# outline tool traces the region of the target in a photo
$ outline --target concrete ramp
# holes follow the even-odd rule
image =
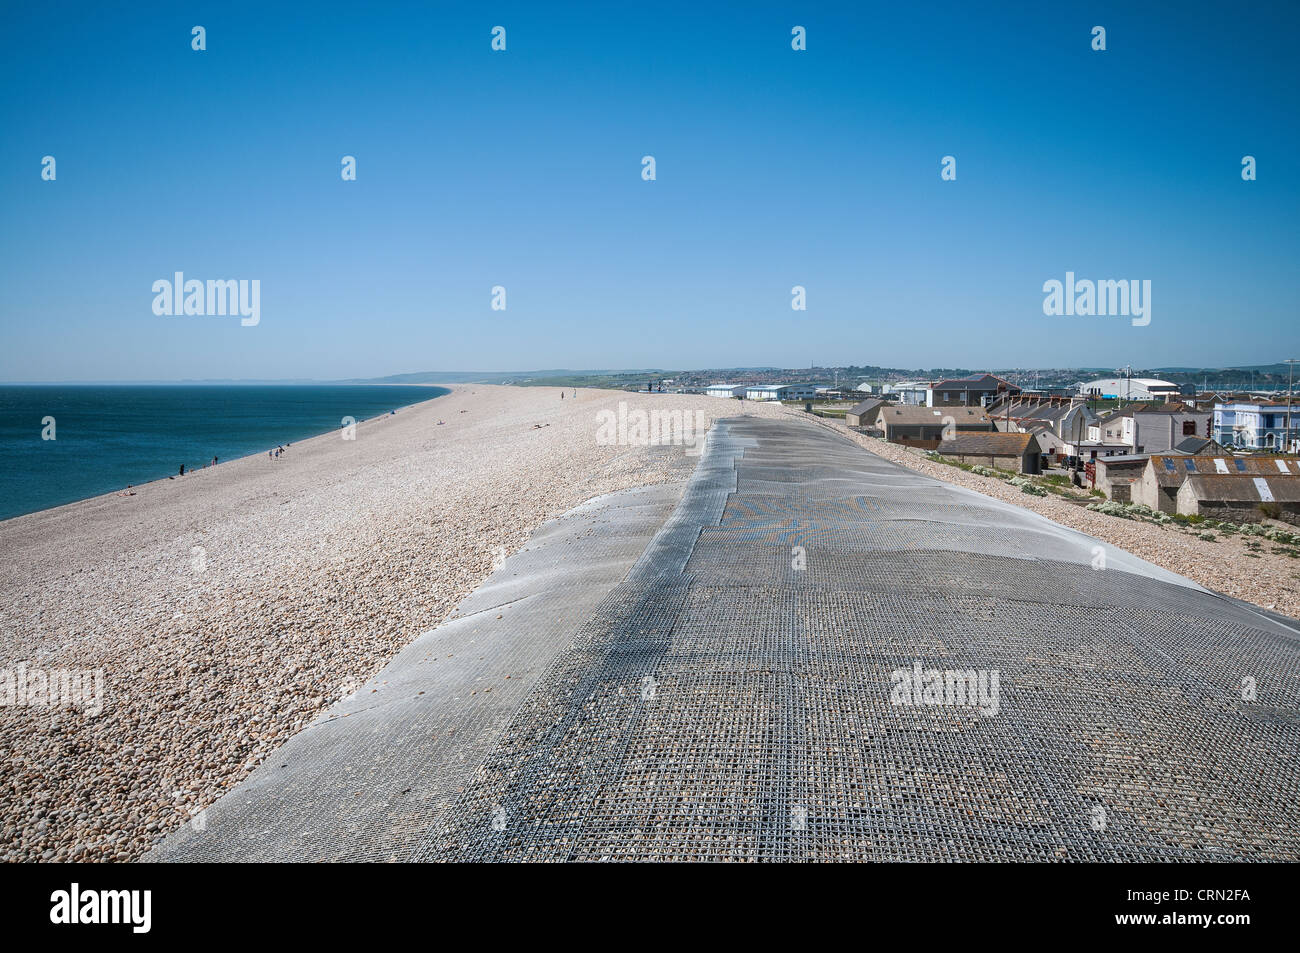
[[[562,638],[525,602],[469,641],[472,654],[519,651],[544,664],[523,691],[471,717],[459,739],[430,741],[404,712],[447,705],[474,680],[435,681],[434,643],[473,623],[451,622],[411,646],[380,678],[401,702],[369,709],[365,702],[294,739],[251,779],[208,811],[208,829],[171,838],[155,854],[163,859],[384,858],[424,860],[1300,860],[1300,642],[1291,622],[1223,597],[1031,513],[892,465],[828,431],[796,422],[739,419],[717,423],[680,501],[621,578],[588,604],[572,603],[581,623]],[[548,578],[539,592],[583,587],[577,558],[572,576]],[[628,532],[621,552],[649,536]],[[603,531],[594,525],[584,544],[596,545]]]

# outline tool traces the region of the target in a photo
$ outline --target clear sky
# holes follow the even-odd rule
[[[0,380],[360,377],[421,370],[867,364],[933,367],[1233,365],[1299,356],[1300,94],[1295,54],[1300,4],[978,3],[897,4],[226,3],[6,4],[0,51]],[[177,271],[197,279],[260,279],[261,323],[247,328],[231,317],[155,316],[152,283]],[[1153,320],[1043,315],[1043,283],[1070,270],[1082,278],[1151,280]],[[807,287],[807,312],[790,309],[792,286]],[[1242,156],[1257,157],[1258,181],[1241,180]],[[492,286],[507,288],[507,311],[490,310]],[[357,181],[340,179],[343,155],[357,157]],[[957,158],[957,180],[940,180],[942,156]],[[641,180],[641,156],[656,157],[657,180]],[[493,26],[506,27],[507,51],[490,50]],[[794,25],[807,28],[807,51],[790,49]],[[206,52],[191,50],[192,26],[206,27]],[[1093,26],[1106,27],[1106,52],[1091,50]],[[57,179],[41,180],[43,156],[55,156]]]

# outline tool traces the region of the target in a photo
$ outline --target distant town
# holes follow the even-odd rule
[[[830,385],[811,382],[716,381],[699,388],[697,380],[662,379],[660,389],[703,393],[723,400],[801,402],[808,413],[838,419],[855,432],[927,452],[950,463],[1023,475],[1057,474],[1112,501],[1140,504],[1154,512],[1253,523],[1273,518],[1300,523],[1300,414],[1294,414],[1290,390],[1199,390],[1194,383],[1134,375],[1127,368],[1122,374],[1068,382],[1038,372],[1033,387],[987,372],[935,379],[846,381]],[[1257,372],[1260,379],[1273,385],[1276,374]]]

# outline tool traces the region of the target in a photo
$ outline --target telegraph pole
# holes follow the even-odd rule
[[[1286,447],[1285,452],[1292,452],[1292,406],[1293,372],[1295,363],[1297,363],[1297,359],[1288,359],[1284,362],[1288,364],[1289,371],[1288,376],[1288,393],[1286,427]]]

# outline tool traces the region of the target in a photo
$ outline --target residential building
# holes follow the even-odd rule
[[[1112,440],[1087,440],[1066,443],[1065,453],[1068,458],[1072,458],[1081,464],[1110,457],[1127,456],[1132,455],[1132,447],[1125,443]]]
[[[1297,448],[1297,436],[1300,432],[1300,403],[1290,409],[1290,439],[1288,439],[1288,406],[1284,403],[1254,400],[1236,400],[1215,404],[1213,412],[1212,436],[1219,444],[1237,449],[1296,452]]]
[[[1013,398],[1000,400],[988,408],[989,417],[993,418],[999,430],[1010,432],[1025,432],[1045,425],[1065,442],[1077,442],[1089,439],[1088,427],[1097,420],[1097,415],[1079,398],[1039,398],[1019,399]]]
[[[936,451],[943,456],[965,463],[999,468],[1029,474],[1041,473],[1041,450],[1037,437],[1030,433],[1013,433],[990,431],[959,431],[953,436],[942,441]]]
[[[1177,402],[1142,402],[1129,405],[1104,415],[1089,425],[1088,440],[1103,443],[1119,443],[1129,447],[1129,453],[1161,453],[1170,452],[1187,437],[1210,437],[1211,414]]]
[[[986,406],[1002,395],[1008,396],[1020,393],[1020,388],[997,376],[985,373],[956,379],[951,379],[935,382],[927,388],[925,404],[931,407],[951,407]]]
[[[929,392],[930,382],[910,381],[906,382],[899,382],[883,385],[882,392],[893,395],[898,402],[905,405],[926,405]]]
[[[870,428],[880,409],[884,405],[884,401],[878,398],[870,398],[854,405],[846,412],[845,420],[848,427]]]
[[[971,430],[994,431],[994,425],[982,408],[933,408],[911,405],[886,405],[877,412],[875,428],[883,432],[888,441],[930,449],[936,449],[944,436],[945,428],[949,431]]]

